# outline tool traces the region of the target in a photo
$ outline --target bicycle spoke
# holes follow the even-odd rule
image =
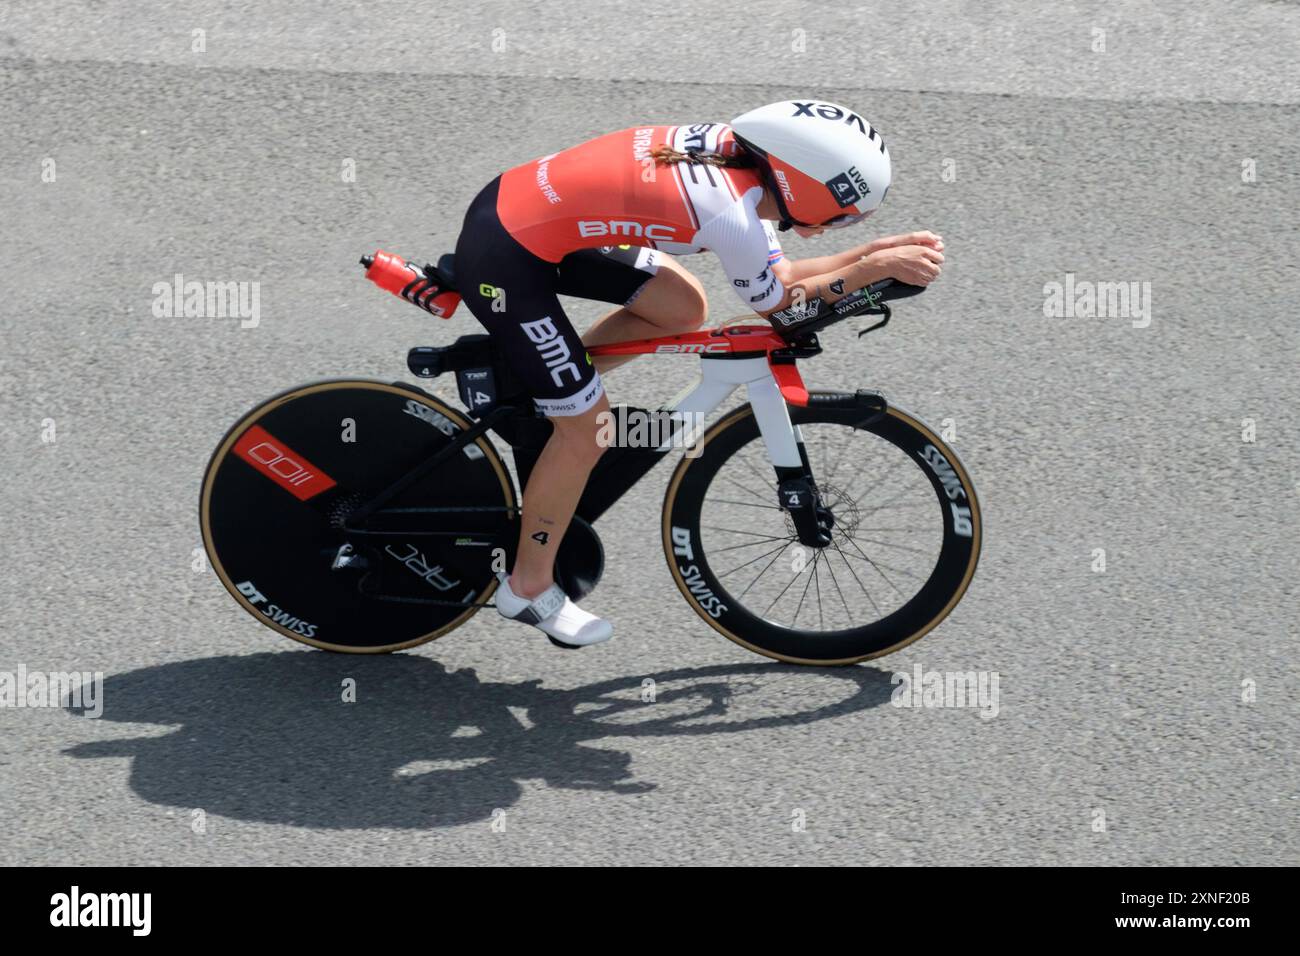
[[[840,460],[838,456],[833,459],[830,457],[829,442],[820,443],[822,448],[821,455],[824,479],[823,480],[828,483],[833,480],[834,475],[838,470]]]
[[[911,459],[902,458],[895,461],[889,468],[883,477],[878,481],[868,481],[866,489],[859,495],[852,499],[853,506],[857,506],[866,495],[870,493],[873,489],[881,487],[888,487],[888,479],[893,475],[902,464]],[[892,500],[895,500],[907,492],[908,488],[904,487]]]
[[[913,490],[913,486],[906,482],[893,496],[878,504],[870,506],[862,502],[874,488],[888,487],[887,483],[883,481],[869,486],[853,501],[854,506],[862,505],[863,513],[867,514],[887,508],[915,507],[922,504],[929,506],[929,502],[916,502],[901,504],[895,504],[901,498]],[[890,471],[891,476],[898,466],[911,460],[904,458],[898,460]]]
[[[909,551],[920,554],[931,554],[930,550],[922,548],[896,544],[871,538],[861,538],[851,535],[846,535],[857,542],[875,544],[896,549]]]
[[[846,539],[858,552],[862,559],[867,561],[894,589],[898,594],[906,599],[906,595],[902,591],[881,569],[880,565],[866,554],[850,537]],[[886,565],[889,569],[898,573],[910,576],[917,577],[903,570]]]
[[[756,557],[747,562],[719,575],[716,576],[720,579],[759,561],[771,554],[778,554],[788,546],[788,543],[784,543],[774,551],[770,551]]]
[[[793,535],[782,536],[763,535],[756,532],[744,531],[737,529],[724,528],[716,526],[710,526],[700,525],[702,529],[714,530],[726,533],[737,534],[760,537],[770,540],[793,540]]]
[[[901,568],[870,557],[851,539],[847,539],[854,548],[861,556],[863,560],[866,560],[881,568],[891,571],[914,580],[924,582],[926,577],[904,568]],[[857,556],[850,553],[850,556]],[[900,590],[899,594],[904,594]]]
[[[747,542],[737,545],[714,549],[710,549],[710,553],[715,554],[720,554],[729,551],[747,547],[764,546],[768,541],[777,540],[781,540],[787,542],[794,541],[793,537],[783,539],[772,537],[771,539],[764,536],[766,540],[760,541]]]
[[[901,575],[920,581],[925,581],[923,577],[907,570],[879,562],[864,554],[856,554],[852,552],[846,552],[846,555],[857,560],[864,560],[878,569],[883,568]],[[854,549],[860,552],[861,549],[854,545]],[[904,592],[900,591],[898,592],[905,596]],[[899,590],[896,586],[894,590]],[[853,544],[852,540],[848,543]]]
[[[823,610],[820,591],[819,568],[820,557],[823,552],[819,550],[814,557],[814,564],[813,568],[819,616],[819,628],[824,629],[825,625]]]
[[[798,616],[813,580],[813,574],[810,574],[802,594],[791,622],[792,627],[797,625]],[[813,568],[814,573],[816,564],[820,551],[814,553]]]
[[[898,504],[894,503],[897,499],[897,497],[886,503],[865,509],[861,513],[865,515],[871,514],[887,508],[891,511],[907,508],[915,508],[920,507],[933,508],[934,504],[930,501],[921,501]]]
[[[842,591],[834,574],[832,565],[828,557],[827,564],[828,572],[831,578],[837,592],[838,592],[845,610],[847,621],[850,626],[853,622],[853,615],[849,607]]]
[[[786,585],[764,612],[762,617],[766,618],[772,609],[779,601],[789,589],[794,582],[798,579],[798,574],[793,574]]]
[[[738,488],[753,496],[761,501],[771,501],[772,497],[760,495],[759,493],[753,491],[735,479],[728,476],[729,481]]]
[[[765,508],[769,510],[781,510],[779,506],[775,505],[760,505],[749,502],[744,502],[725,499],[716,499],[717,503],[722,503],[755,508]]]
[[[780,556],[785,549],[785,545],[775,553],[772,559],[763,569],[737,597],[738,601],[742,599],[759,579],[765,574]]]
[[[837,451],[842,451],[853,443],[858,434],[857,429],[849,428],[847,435],[844,439],[837,443]],[[843,458],[843,455],[837,455],[832,461],[830,469],[824,481],[830,482],[838,472],[839,466]],[[825,462],[827,453],[823,453],[823,461]],[[827,442],[823,444],[829,445],[833,443]]]
[[[870,601],[878,616],[883,616],[879,607],[853,568],[848,562],[843,550],[832,540],[832,545],[839,554],[850,572],[859,585],[867,599]]]
[[[776,494],[776,486],[771,476],[764,476],[755,465],[742,455],[737,455],[736,458],[740,460],[749,470],[765,484],[773,498]]]

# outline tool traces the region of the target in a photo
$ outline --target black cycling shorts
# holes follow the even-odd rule
[[[541,259],[519,244],[502,225],[496,211],[499,177],[482,190],[469,207],[455,251],[456,282],[465,305],[500,345],[510,368],[526,386],[542,412],[548,416],[574,416],[589,410],[604,393],[600,378],[556,296],[561,294],[626,306],[658,270],[658,251],[634,246],[614,246],[580,250],[568,255],[558,264]]]

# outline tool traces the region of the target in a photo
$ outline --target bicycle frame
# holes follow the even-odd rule
[[[589,348],[591,356],[658,354],[697,355],[701,360],[701,378],[659,411],[672,422],[671,432],[656,445],[614,445],[598,460],[578,504],[570,530],[593,543],[586,559],[593,567],[580,567],[575,573],[597,581],[604,556],[592,524],[677,446],[689,447],[701,438],[693,429],[683,432],[688,423],[700,423],[721,406],[739,387],[744,386],[778,482],[791,479],[812,481],[811,471],[798,427],[791,422],[787,403],[806,406],[812,398],[799,377],[794,359],[820,353],[815,335],[805,334],[791,343],[768,326],[745,325]],[[366,520],[412,485],[434,473],[440,465],[492,430],[511,446],[520,488],[526,486],[533,466],[550,436],[551,422],[537,415],[531,402],[507,400],[489,409],[450,442],[394,480],[388,487],[356,508],[345,521],[345,530],[367,535]]]
[[[815,331],[854,315],[879,314],[885,318],[858,335],[886,325],[890,311],[883,298],[914,294],[922,290],[885,279],[824,307],[820,299],[772,315],[768,324],[751,324],[589,347],[590,356],[631,356],[645,354],[687,354],[701,357],[701,380],[663,409],[674,423],[672,434],[657,448],[614,446],[601,457],[589,478],[575,514],[592,523],[670,451],[688,417],[701,420],[718,408],[738,388],[744,385],[778,482],[791,481],[802,486],[781,493],[797,509],[810,512],[815,490],[801,434],[791,421],[787,407],[818,404],[864,411],[864,419],[885,413],[885,402],[877,393],[807,392],[794,362],[821,352]],[[511,445],[521,491],[551,431],[550,422],[537,417],[527,399],[517,405],[485,406],[477,423],[447,447],[413,469],[354,513],[349,523],[362,520],[412,483],[431,473],[445,455],[453,454],[491,429]],[[419,369],[410,357],[407,364],[423,378],[471,366],[428,364],[429,353],[441,354],[455,347],[412,349],[420,354]],[[430,268],[445,285],[452,281],[432,266],[421,272],[403,264],[396,279],[412,282],[408,270],[428,281]],[[367,256],[361,260],[369,273],[379,260]],[[803,539],[811,526],[796,518]],[[422,283],[419,278],[402,288],[401,295]],[[784,327],[784,334],[778,333],[774,321]],[[496,356],[483,359],[496,366]]]
[[[577,508],[577,516],[592,524],[677,445],[691,445],[691,441],[679,441],[680,428],[688,419],[702,420],[723,404],[737,388],[744,386],[778,480],[803,476],[810,470],[799,429],[789,420],[788,405],[806,406],[812,400],[795,365],[796,358],[817,355],[821,348],[811,332],[792,342],[782,337],[771,326],[750,324],[592,347],[588,351],[592,356],[691,355],[701,358],[701,379],[660,410],[675,417],[679,427],[660,446],[639,448],[619,446],[608,449],[594,468]],[[530,442],[508,434],[503,435],[512,446],[520,481],[524,485],[551,427],[545,422]],[[858,395],[840,392],[839,399],[858,404]]]
[[[594,347],[588,350],[592,357],[649,354],[689,354],[701,357],[701,379],[678,397],[664,410],[703,418],[715,411],[740,386],[745,386],[773,467],[801,467],[798,431],[790,420],[786,404],[807,405],[809,397],[795,365],[774,363],[771,357],[792,347],[769,326],[746,325]]]
[[[777,480],[812,478],[801,435],[790,419],[787,405],[806,406],[816,397],[821,403],[863,409],[867,416],[883,414],[884,400],[874,393],[809,393],[799,375],[795,359],[817,355],[821,350],[815,334],[810,332],[788,341],[770,326],[749,324],[592,347],[588,350],[592,357],[677,354],[698,356],[701,360],[701,379],[661,410],[675,423],[672,432],[656,447],[615,446],[608,449],[593,470],[574,514],[592,524],[680,442],[682,426],[689,420],[701,421],[717,409],[736,389],[744,385]],[[551,433],[550,422],[536,415],[530,402],[496,405],[451,443],[404,475],[353,513],[348,522],[353,528],[412,483],[433,472],[437,465],[491,429],[511,446],[521,491]],[[699,437],[689,433],[686,446]]]

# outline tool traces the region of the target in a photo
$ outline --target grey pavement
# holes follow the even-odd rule
[[[753,3],[163,4],[81,2],[0,6],[0,612],[0,671],[103,671],[105,714],[95,721],[60,708],[0,708],[0,863],[205,864],[1295,864],[1300,861],[1296,626],[1300,523],[1297,228],[1300,4]],[[924,227],[944,234],[946,273],[926,295],[900,304],[888,330],[861,340],[838,328],[805,376],[820,387],[875,387],[937,427],[946,422],[983,499],[983,560],[969,593],[945,624],[901,653],[849,669],[780,666],[729,644],[694,616],[671,585],[656,530],[666,471],[654,473],[600,522],[609,566],[589,605],[617,622],[610,645],[568,654],[487,612],[436,643],[386,658],[339,657],[297,646],[246,617],[197,558],[197,488],[210,451],[238,414],[287,386],[341,375],[405,381],[404,351],[478,329],[464,312],[444,325],[364,283],[355,259],[378,247],[429,259],[453,247],[466,202],[501,169],[605,131],[645,121],[717,120],[804,91],[859,107],[889,139],[898,183],[863,237]],[[155,318],[152,287],[175,276],[260,283],[262,320]],[[892,707],[892,673],[925,670],[998,672],[999,712]],[[1137,282],[1150,317],[1045,317],[1046,285],[1075,281]],[[615,400],[656,404],[693,379],[693,358],[639,361],[608,380]],[[683,262],[705,280],[716,320],[737,314],[720,270],[701,255]],[[785,245],[794,257],[836,250],[843,233]],[[357,680],[358,703],[339,703],[344,678]],[[572,301],[580,328],[601,310]],[[655,704],[639,700],[645,679],[660,688]]]

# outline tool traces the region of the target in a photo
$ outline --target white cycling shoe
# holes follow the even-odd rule
[[[555,645],[569,649],[574,649],[607,641],[612,637],[613,628],[611,623],[579,608],[558,585],[553,585],[532,599],[516,595],[510,587],[508,574],[498,573],[500,584],[495,596],[496,609],[503,617],[532,625],[543,631]]]

